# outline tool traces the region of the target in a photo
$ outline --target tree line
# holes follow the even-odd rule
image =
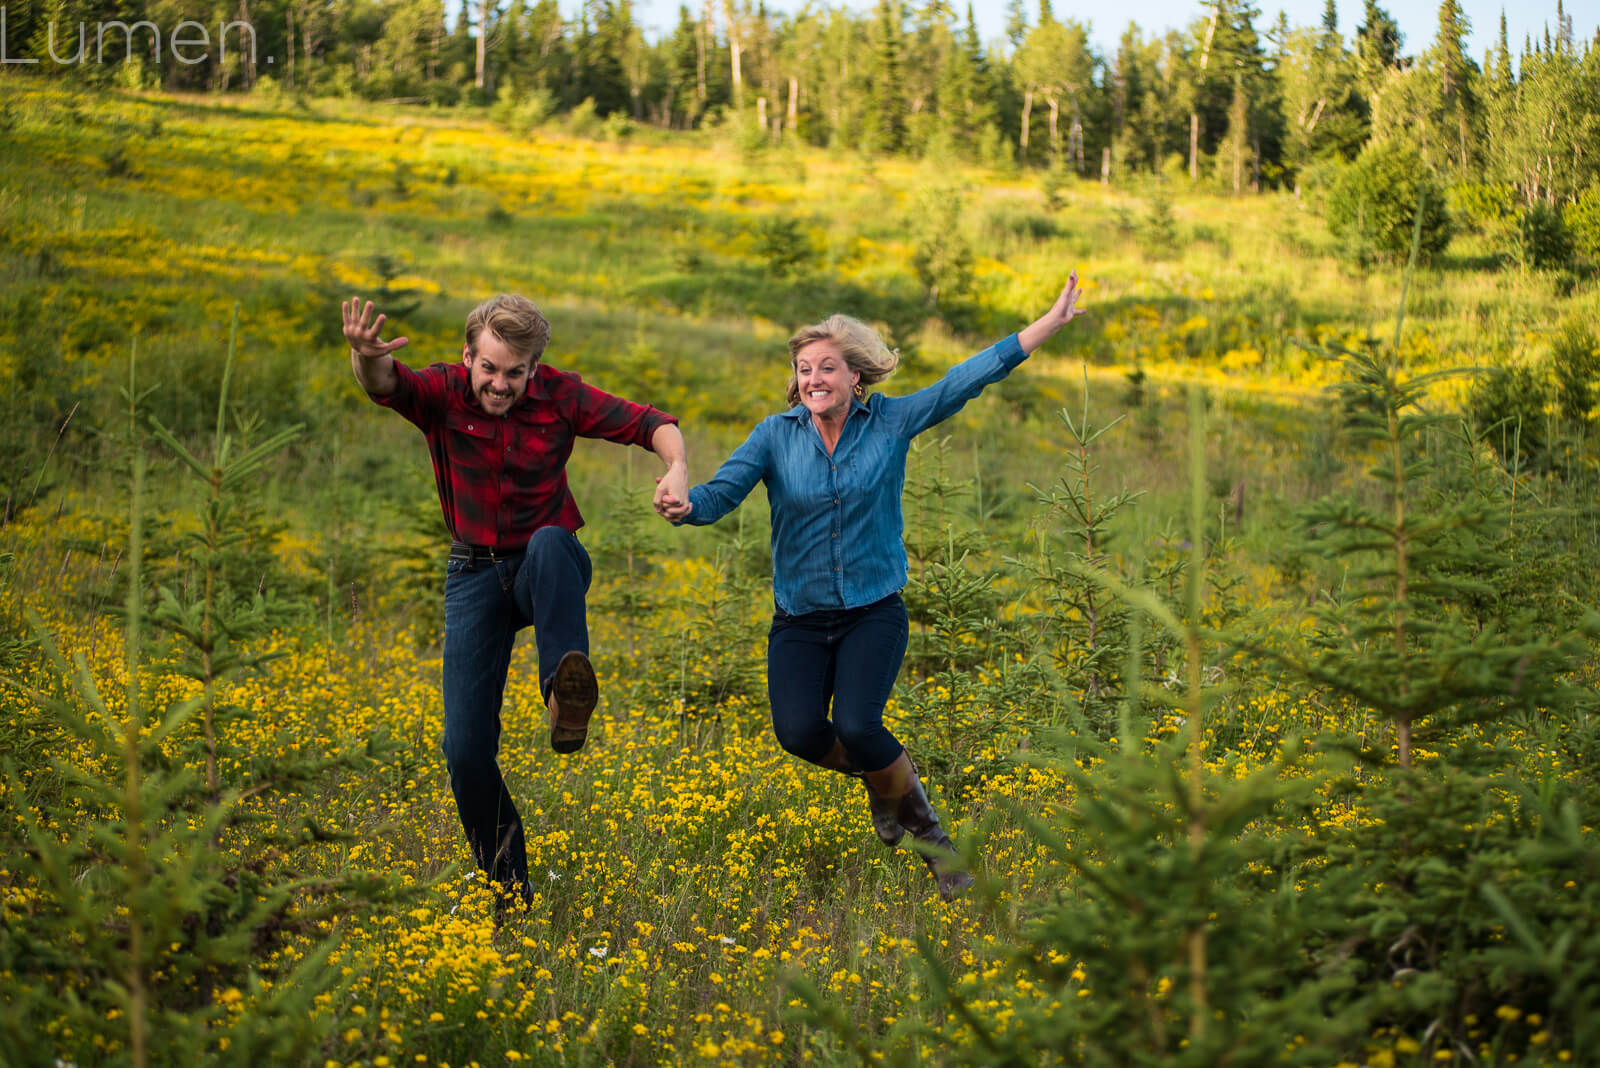
[[[1327,0],[1320,25],[1293,27],[1282,12],[1270,24],[1251,0],[1201,0],[1189,26],[1157,36],[1130,22],[1110,55],[1094,48],[1085,21],[1056,15],[1051,0],[1008,0],[1005,38],[983,43],[969,2],[960,13],[950,0],[877,0],[869,11],[806,4],[796,15],[770,11],[763,0],[707,0],[679,6],[677,26],[648,42],[629,0],[586,0],[575,18],[564,18],[555,0],[462,0],[453,15],[442,0],[9,0],[6,24],[7,63],[36,59],[27,69],[57,76],[179,91],[234,92],[270,84],[280,90],[449,106],[498,104],[538,119],[583,110],[616,123],[689,130],[736,121],[757,136],[846,149],[1048,167],[1108,180],[1163,173],[1234,192],[1298,186],[1329,162],[1354,160],[1367,144],[1405,138],[1442,178],[1499,184],[1525,205],[1574,201],[1600,171],[1600,31],[1580,37],[1562,0],[1541,38],[1510,42],[1502,13],[1497,41],[1479,60],[1466,50],[1470,27],[1458,0],[1441,0],[1434,39],[1409,50],[1393,17],[1375,0],[1367,0],[1353,39],[1339,33],[1336,0]],[[176,25],[189,24],[188,52],[179,52]],[[205,33],[213,47],[197,49],[194,34]],[[122,27],[104,44],[105,23]]]

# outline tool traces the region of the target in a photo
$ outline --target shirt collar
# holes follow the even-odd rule
[[[779,414],[784,418],[794,419],[806,424],[812,422],[810,410],[802,404],[797,404],[790,409]],[[870,417],[873,409],[861,399],[852,397],[851,415],[858,413]]]

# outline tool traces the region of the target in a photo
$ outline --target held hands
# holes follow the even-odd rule
[[[658,478],[653,502],[655,511],[665,519],[674,523],[680,522],[690,514],[692,507],[688,497],[687,465],[675,464],[669,467],[666,473]]]
[[[380,313],[375,320],[371,319],[374,306],[370,300],[363,306],[360,298],[353,298],[341,304],[344,335],[349,343],[353,354],[368,360],[381,358],[408,344],[407,337],[399,337],[389,341],[383,341],[380,336],[387,317]]]
[[[1086,310],[1077,307],[1077,302],[1082,294],[1075,268],[1069,275],[1067,284],[1050,309],[1041,317],[1019,333],[1019,341],[1024,351],[1030,354],[1063,327],[1077,317],[1086,314]]]

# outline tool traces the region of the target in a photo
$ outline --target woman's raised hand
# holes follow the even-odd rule
[[[1019,341],[1025,353],[1031,353],[1073,319],[1087,313],[1085,309],[1077,307],[1077,302],[1082,293],[1075,268],[1070,273],[1065,287],[1052,306],[1046,313],[1019,333]]]

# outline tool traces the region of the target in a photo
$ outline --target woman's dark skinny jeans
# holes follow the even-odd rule
[[[449,562],[445,591],[445,630],[443,660],[444,752],[459,816],[477,864],[491,879],[519,892],[527,883],[527,865],[523,827],[496,760],[501,728],[500,710],[516,631],[532,624],[538,649],[541,694],[546,692],[558,662],[567,651],[588,652],[585,596],[592,577],[591,559],[573,534],[557,526],[537,529],[524,552],[498,561],[471,565],[458,559]]]
[[[903,748],[883,723],[883,714],[908,645],[908,617],[903,601],[897,592],[873,604],[853,609],[827,610],[795,615],[776,611],[769,635],[768,658],[769,695],[775,735],[786,752],[818,764],[839,739],[857,767],[867,771],[882,770],[897,759]]]

